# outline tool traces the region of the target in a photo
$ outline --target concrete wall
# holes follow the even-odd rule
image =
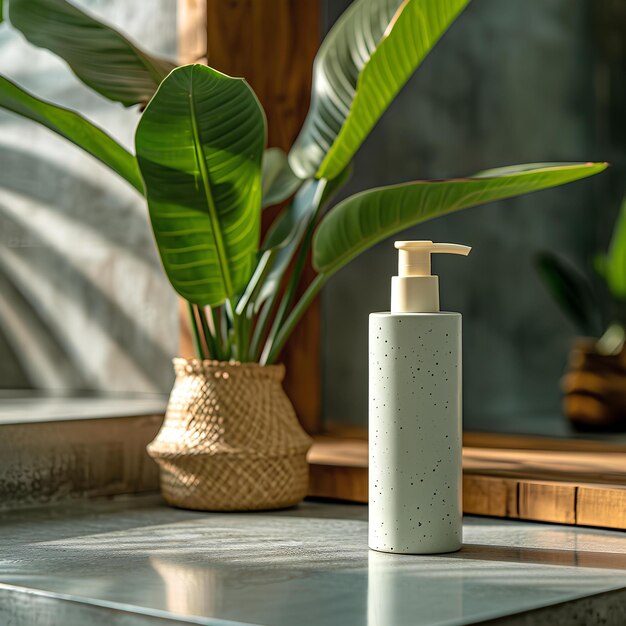
[[[48,131],[8,113],[0,112],[0,388],[30,387],[63,390],[88,389],[110,391],[167,391],[172,379],[170,360],[178,345],[176,300],[159,264],[142,197],[97,162]],[[32,47],[6,23],[0,26],[0,72],[39,96],[82,112],[130,148],[138,113],[99,97],[76,80],[64,63],[48,52]],[[153,52],[174,58],[176,45],[176,3],[172,0],[82,0],[77,3],[112,23]]]
[[[582,0],[480,0],[472,3],[399,96],[357,156],[349,194],[368,187],[422,178],[441,178],[470,174],[485,168],[516,163],[550,161],[623,160],[624,145],[610,151],[596,139],[597,82],[589,2]],[[533,267],[533,254],[549,247],[584,262],[600,243],[604,243],[624,184],[607,189],[613,175],[474,209],[421,225],[398,237],[464,243],[475,247],[469,258],[436,258],[435,271],[441,276],[442,308],[464,313],[465,389],[465,425],[510,419],[525,413],[559,414],[558,383],[574,328],[565,320],[540,283]],[[395,272],[396,256],[392,238],[364,254],[330,281],[323,295],[324,415],[332,421],[366,424],[367,409],[367,318],[370,311],[389,310],[389,278]],[[326,23],[330,25],[348,2],[325,2]]]

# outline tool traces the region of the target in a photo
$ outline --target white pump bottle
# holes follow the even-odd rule
[[[462,540],[461,341],[461,317],[459,313],[440,312],[438,277],[431,275],[431,253],[469,254],[471,248],[462,245],[434,243],[430,241],[399,241],[394,244],[399,251],[398,275],[392,278],[391,313],[371,313],[369,320],[369,547],[378,551],[409,554],[425,554],[451,552],[460,549]]]

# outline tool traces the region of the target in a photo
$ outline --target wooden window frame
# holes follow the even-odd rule
[[[626,530],[626,442],[612,443],[589,440],[560,439],[534,436],[465,432],[463,439],[463,513],[489,516]],[[364,429],[335,428],[317,437],[309,457],[311,472],[310,496],[342,499],[366,503],[368,462],[367,433]]]
[[[245,77],[256,93],[266,113],[268,130],[268,146],[289,150],[303,123],[309,106],[313,59],[318,49],[321,35],[321,17],[319,0],[178,0],[179,57],[182,63],[207,62],[214,68],[231,75]],[[285,388],[305,429],[312,434],[322,431],[321,402],[320,306],[317,298],[309,308],[296,328],[282,354],[282,361],[286,367]],[[181,307],[181,356],[193,356],[193,349],[186,319],[186,307]],[[262,228],[264,233],[283,206],[279,206],[263,211]],[[302,291],[316,275],[309,262],[303,273]]]

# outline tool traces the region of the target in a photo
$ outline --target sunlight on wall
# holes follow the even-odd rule
[[[168,391],[172,378],[170,358],[177,352],[177,301],[163,274],[154,245],[143,198],[85,153],[34,124],[2,111],[0,115],[0,231],[0,300],[0,386],[70,390],[85,389],[107,391]],[[0,72],[42,98],[79,110],[130,148],[138,113],[103,99],[77,81],[64,63],[53,55],[30,45],[7,23],[0,28]],[[150,51],[173,58],[176,47],[176,3],[169,0],[154,0],[132,3],[122,0],[83,0],[77,3],[129,34]]]

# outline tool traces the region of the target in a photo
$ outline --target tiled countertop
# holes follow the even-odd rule
[[[381,554],[367,550],[367,508],[359,505],[342,505],[307,502],[290,511],[249,514],[207,514],[167,508],[154,496],[99,502],[77,502],[70,505],[0,513],[0,624],[98,624],[134,626],[148,624],[248,624],[314,626],[380,626],[470,624],[554,605],[566,613],[570,601],[626,587],[626,533],[479,518],[465,519],[463,550],[457,554],[424,557]],[[590,599],[584,609],[591,620],[595,610],[608,621],[625,618],[626,593],[618,592],[620,602],[606,610],[605,600],[616,597],[615,593]],[[557,620],[551,613],[550,623],[591,624],[595,621]],[[544,623],[539,615],[530,624]],[[579,613],[584,605],[572,604]]]

